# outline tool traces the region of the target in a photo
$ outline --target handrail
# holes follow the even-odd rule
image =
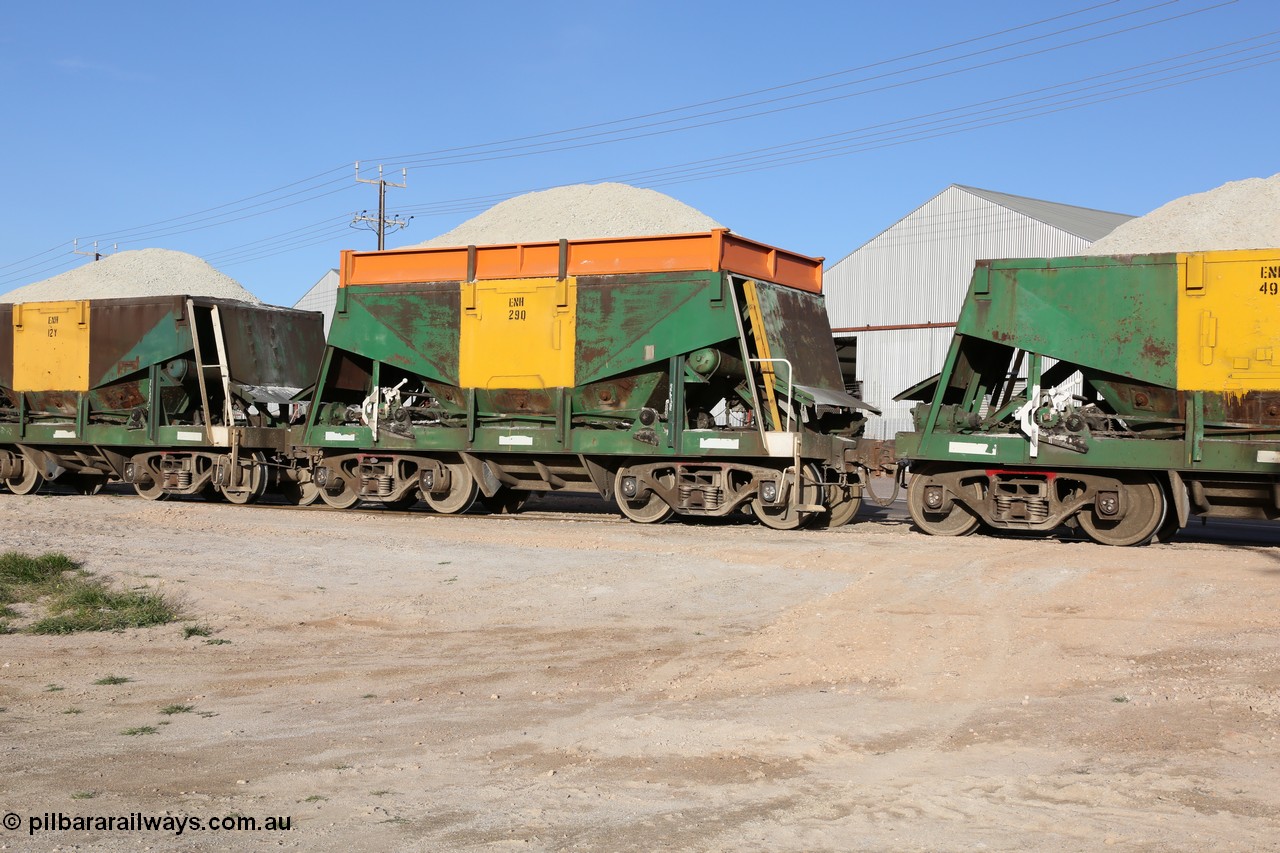
[[[793,367],[789,359],[783,358],[749,358],[748,363],[781,363],[786,365],[788,374],[786,388],[786,395],[788,402],[786,418],[786,432],[792,432],[791,425],[793,411],[796,404],[792,391],[793,387]],[[772,381],[772,377],[776,376],[776,372],[771,370],[766,380],[763,371],[761,377],[767,381]]]

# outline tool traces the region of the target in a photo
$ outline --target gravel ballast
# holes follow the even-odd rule
[[[570,185],[521,195],[499,203],[448,232],[417,245],[428,247],[544,242],[566,239],[575,240],[702,232],[725,227],[696,209],[660,192],[619,183]]]
[[[1274,248],[1280,245],[1280,173],[1269,178],[1254,178],[1231,182],[1209,191],[1180,197],[1141,217],[1128,221],[1081,253],[1085,255],[1108,255]]]
[[[225,298],[256,304],[262,302],[232,278],[218,271],[201,258],[179,251],[152,248],[116,253],[53,277],[18,288],[0,296],[0,301],[10,303],[86,299],[186,295]]]

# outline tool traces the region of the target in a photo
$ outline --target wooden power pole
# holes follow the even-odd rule
[[[380,163],[378,169],[379,179],[364,179],[360,177],[360,163],[355,162],[356,182],[377,184],[379,189],[379,198],[378,213],[376,218],[369,216],[366,210],[354,215],[352,222],[354,228],[359,223],[372,223],[372,229],[377,233],[377,248],[382,251],[385,247],[385,238],[389,225],[391,231],[406,227],[413,217],[406,220],[387,218],[385,200],[387,187],[405,188],[407,184],[407,170],[402,168],[402,183],[394,183],[383,179],[383,167]]]

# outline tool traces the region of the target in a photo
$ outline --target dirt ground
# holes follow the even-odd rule
[[[0,496],[0,549],[59,550],[127,586],[151,586],[182,599],[191,622],[111,634],[0,637],[0,812],[17,814],[21,829],[0,831],[2,849],[576,850],[597,851],[1280,850],[1280,547],[1191,541],[1125,550],[1066,540],[925,537],[883,512],[838,531],[776,532],[748,524],[630,524],[605,511],[492,517],[147,502],[130,495],[20,497]],[[27,835],[29,817],[82,816],[291,817],[289,831],[72,830]],[[187,626],[208,626],[212,636],[183,636]]]

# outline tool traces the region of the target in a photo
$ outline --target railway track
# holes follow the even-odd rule
[[[609,502],[586,495],[547,495],[533,498],[519,513],[497,514],[487,512],[478,505],[465,513],[456,514],[461,518],[484,518],[512,523],[551,521],[626,526],[633,523],[621,515]],[[1270,521],[1210,518],[1195,520],[1175,536],[1174,543],[1215,545],[1230,544],[1265,547],[1280,546],[1280,525]],[[252,506],[296,512],[317,512],[367,516],[391,513],[440,518],[447,518],[451,515],[434,512],[424,502],[405,509],[383,507],[373,503],[364,503],[345,509],[331,507],[321,502],[308,506],[296,506],[273,494],[269,494]],[[901,496],[887,508],[865,503],[853,525],[881,522],[910,523],[905,497]],[[719,519],[677,516],[666,523],[730,525],[752,526],[754,522],[748,514]],[[104,489],[104,493],[144,500],[132,487],[122,484],[111,484]],[[1079,538],[1075,532],[1062,527],[1056,534],[1058,538],[1072,540]],[[183,503],[209,503],[198,498],[176,498]],[[1004,536],[1019,535],[1004,532]]]

